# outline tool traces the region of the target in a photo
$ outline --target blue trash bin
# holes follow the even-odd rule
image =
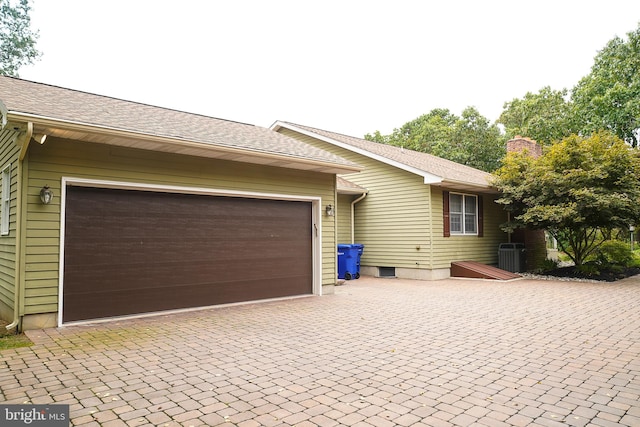
[[[360,244],[339,244],[337,253],[338,255],[338,278],[348,280],[360,278],[360,259],[364,245]]]
[[[356,278],[360,278],[360,262],[362,254],[363,254],[364,246],[363,244],[354,244],[353,246],[356,248],[357,252],[357,268],[356,272],[357,276]]]

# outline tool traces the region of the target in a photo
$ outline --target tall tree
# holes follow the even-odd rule
[[[458,117],[453,114],[447,109],[435,109],[430,112],[406,123],[402,127],[394,129],[391,135],[381,135],[377,130],[373,135],[367,134],[364,138],[372,141],[384,143],[423,152],[432,153],[434,144],[444,141],[450,141],[452,130]]]
[[[397,128],[389,135],[382,135],[377,131],[373,134],[366,134],[364,138],[373,141],[402,147],[428,153],[483,170],[490,172],[496,169],[505,151],[505,139],[496,125],[492,124],[473,107],[467,107],[460,117],[452,113],[447,109],[435,109]]]
[[[572,96],[577,117],[580,123],[582,133],[586,134],[602,129],[607,129],[613,132],[619,137],[634,147],[638,147],[640,128],[640,23],[636,30],[628,33],[628,40],[617,37],[608,42],[606,46],[596,55],[590,74],[581,79],[573,89]]]
[[[537,160],[523,153],[509,153],[506,157],[503,166],[495,172],[494,184],[502,193],[499,203],[512,212],[511,221],[502,226],[505,231],[522,228],[545,230],[552,234],[575,263],[579,267],[601,243],[599,231],[605,234],[616,228],[628,229],[629,225],[636,224],[640,218],[640,162],[637,153],[616,136],[608,132],[600,132],[587,137],[572,135],[551,146]]]
[[[527,92],[523,98],[516,98],[504,104],[502,113],[496,122],[504,125],[507,138],[513,138],[516,134],[531,138],[544,145],[567,136],[574,132],[573,113],[571,103],[566,99],[568,94],[567,89],[555,90],[546,85],[537,93]]]
[[[448,141],[444,141],[434,144],[433,154],[466,165],[489,172],[496,170],[500,165],[500,161],[506,153],[506,139],[495,124],[491,124],[488,119],[481,115],[475,107],[467,107],[453,125]]]
[[[38,36],[38,32],[31,29],[30,15],[31,7],[28,0],[18,0],[16,3],[11,0],[0,0],[0,75],[18,76],[18,71],[21,66],[33,63],[40,56],[40,52],[35,47]]]

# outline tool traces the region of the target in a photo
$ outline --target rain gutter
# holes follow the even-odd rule
[[[245,157],[253,156],[258,158],[271,160],[275,162],[280,161],[317,166],[329,170],[333,173],[341,173],[358,172],[362,169],[354,164],[346,164],[317,159],[308,159],[294,156],[283,153],[271,153],[244,147],[238,147],[191,140],[173,136],[154,135],[138,131],[126,130],[107,126],[54,118],[13,111],[9,113],[11,119],[29,121],[38,127],[53,128],[89,133],[94,133],[127,139],[133,139],[175,147],[196,148]],[[55,132],[45,132],[55,137]]]

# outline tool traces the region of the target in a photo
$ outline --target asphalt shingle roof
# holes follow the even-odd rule
[[[216,147],[228,147],[310,161],[332,163],[337,165],[353,167],[357,166],[333,154],[280,134],[267,128],[144,104],[0,75],[0,99],[11,113],[23,114],[52,119],[63,122],[70,122],[137,133],[141,134],[207,144]]]
[[[384,158],[439,177],[444,181],[457,182],[475,186],[488,187],[491,178],[491,174],[477,169],[429,154],[371,141],[294,123],[288,122],[278,122],[288,125],[346,144]]]
[[[359,193],[359,194],[369,191],[365,188],[346,179],[342,177],[338,176],[337,179],[337,186],[338,192]]]

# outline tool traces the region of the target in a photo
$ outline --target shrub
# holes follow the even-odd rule
[[[599,275],[600,273],[600,268],[596,262],[592,261],[591,262],[587,262],[580,265],[576,267],[576,270],[581,274],[587,276],[592,276]]]
[[[557,269],[559,265],[558,261],[550,259],[546,258],[548,259],[546,259],[540,263],[539,267],[536,272],[544,273]]]
[[[634,253],[634,258],[630,264],[629,263],[628,267],[639,268],[640,268],[640,256]]]
[[[637,261],[637,259],[627,243],[617,240],[609,240],[602,243],[594,252],[590,260],[591,261],[602,267],[606,267],[610,269],[618,269],[633,266]]]

